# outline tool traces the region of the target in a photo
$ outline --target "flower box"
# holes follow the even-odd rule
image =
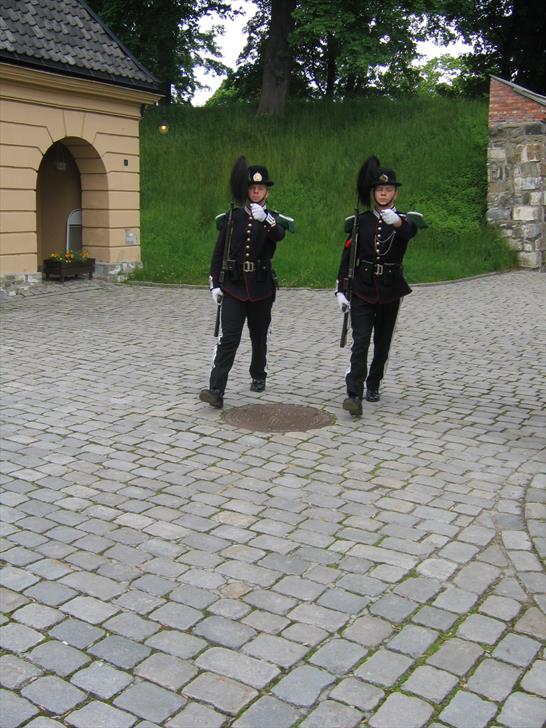
[[[82,260],[66,261],[52,258],[44,259],[42,271],[48,281],[51,276],[59,278],[62,284],[66,277],[78,277],[78,275],[87,275],[89,279],[92,279],[95,268],[95,258],[89,258]]]

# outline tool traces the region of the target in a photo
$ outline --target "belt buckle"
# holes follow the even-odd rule
[[[244,261],[243,264],[243,271],[246,272],[253,272],[255,268],[255,266],[254,262],[250,261]]]
[[[377,275],[383,275],[384,270],[384,266],[382,264],[378,263],[376,264],[375,265],[374,274]]]

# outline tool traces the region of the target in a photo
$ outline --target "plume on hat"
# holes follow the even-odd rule
[[[246,159],[244,155],[240,155],[236,160],[233,166],[230,177],[230,188],[232,199],[240,205],[244,205],[246,199],[248,187],[248,169]]]
[[[378,179],[380,163],[377,157],[372,155],[367,158],[362,165],[358,173],[357,180],[357,194],[362,203],[369,208],[371,207],[371,191],[374,184]]]

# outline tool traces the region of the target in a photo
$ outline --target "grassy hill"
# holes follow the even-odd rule
[[[376,154],[383,165],[393,167],[402,185],[397,205],[402,210],[422,211],[430,227],[418,234],[405,258],[406,275],[411,282],[446,280],[515,266],[517,257],[495,230],[484,225],[486,191],[487,108],[485,102],[436,98],[406,100],[364,99],[343,103],[291,103],[283,119],[256,119],[253,107],[242,105],[220,108],[196,108],[174,107],[166,110],[171,132],[163,137],[157,131],[160,114],[156,108],[146,113],[142,123],[141,164],[142,245],[143,269],[135,275],[140,279],[169,282],[206,283],[212,248],[217,237],[213,217],[229,207],[228,179],[233,161],[243,153],[250,164],[266,164],[275,183],[269,200],[270,206],[296,218],[296,234],[287,236],[276,252],[275,264],[282,286],[333,287],[344,237],[343,223],[356,204],[355,180],[360,165],[369,154]]]

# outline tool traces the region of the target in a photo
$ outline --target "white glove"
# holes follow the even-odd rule
[[[394,210],[390,209],[391,208],[386,208],[381,211],[381,216],[383,220],[386,224],[393,225],[400,223],[401,219]]]
[[[217,287],[211,289],[211,293],[213,301],[215,305],[220,305],[222,298],[223,294],[222,293],[221,288]]]
[[[266,213],[263,207],[256,203],[252,203],[250,206],[252,217],[259,222],[263,222],[266,218]]]
[[[349,310],[350,310],[350,303],[346,297],[342,292],[338,292],[337,291],[336,296],[340,310],[343,314],[344,313]]]

